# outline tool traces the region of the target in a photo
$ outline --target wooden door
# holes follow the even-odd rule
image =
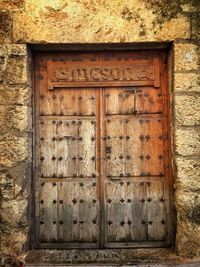
[[[166,67],[164,63],[165,55],[161,52],[148,53],[144,52],[99,52],[97,53],[79,53],[43,54],[36,57],[35,86],[36,114],[35,119],[36,125],[35,164],[36,234],[36,246],[41,247],[68,247],[72,248],[101,247],[148,247],[169,245],[172,240],[172,210],[170,158],[168,123],[168,95],[166,87]]]

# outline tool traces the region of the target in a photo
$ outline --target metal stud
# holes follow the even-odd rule
[[[95,123],[95,121],[92,120],[91,123],[93,126]]]
[[[43,141],[44,141],[44,137],[41,137],[40,140]]]
[[[163,160],[163,156],[160,154],[158,158],[161,160],[162,158]]]
[[[44,125],[44,121],[40,121],[41,126],[43,123]]]
[[[94,179],[96,176],[96,174],[92,173],[91,177],[92,176]]]
[[[44,223],[44,221],[40,221],[40,224],[43,225]]]
[[[57,201],[55,200],[53,200],[53,204],[56,204]]]
[[[112,138],[109,136],[107,136],[107,139],[110,140]]]
[[[107,123],[110,123],[112,121],[110,120],[108,118]]]
[[[94,135],[91,139],[91,141],[94,141],[95,139]]]
[[[93,203],[97,203],[95,202],[98,200],[94,199],[92,201]]]
[[[79,202],[82,203],[84,202],[82,198]]]
[[[123,136],[119,136],[119,138],[121,141],[124,137]]]
[[[84,221],[79,221],[80,224],[84,224]]]
[[[124,182],[121,181],[120,184],[121,186],[124,185]]]
[[[141,223],[143,224],[143,225],[147,223],[143,220],[142,221]]]
[[[96,224],[96,219],[93,219],[92,222],[94,224]]]
[[[131,199],[128,198],[127,201],[129,203],[131,203]]]
[[[161,224],[165,225],[163,224],[165,224],[165,220],[163,218],[161,221]]]
[[[77,158],[75,156],[71,159],[75,161]]]
[[[80,161],[84,159],[83,158],[81,155],[79,158]]]
[[[132,157],[129,155],[126,156],[127,160],[128,160]]]
[[[143,198],[140,200],[143,204],[145,201],[145,199]]]
[[[162,203],[165,202],[165,198],[164,200],[163,195],[160,199],[160,200]]]
[[[73,220],[73,224],[77,224],[77,220]]]
[[[94,156],[90,159],[93,161],[95,161],[95,156]]]
[[[77,124],[80,125],[82,124],[82,121],[78,121]]]
[[[54,157],[53,155],[52,160],[55,161],[56,159],[55,155]]]
[[[74,205],[78,202],[76,201],[78,200],[74,199],[72,201]]]
[[[129,219],[127,222],[128,225],[131,225],[132,223]]]
[[[58,222],[61,224],[59,225],[63,225],[63,221]]]
[[[40,203],[43,204],[44,202],[44,200],[41,200]]]
[[[95,113],[93,112],[92,111],[91,116],[95,116]]]
[[[63,204],[63,200],[59,200],[59,203],[62,204]]]
[[[121,200],[120,198],[120,202],[123,203],[124,201],[123,197]]]
[[[72,137],[72,140],[75,141],[77,139],[74,137]]]
[[[79,137],[78,140],[81,141],[84,139],[81,137]]]
[[[145,137],[147,141],[151,138],[149,137],[151,136],[147,135]]]
[[[109,197],[107,200],[108,203],[111,203],[112,201]]]
[[[146,158],[148,160],[151,158],[150,155],[147,155]]]
[[[145,158],[143,157],[145,156],[141,155],[138,157],[142,160]]]
[[[126,140],[129,140],[131,138],[128,136],[126,136]]]
[[[72,124],[75,124],[77,122],[75,121],[73,119]]]
[[[54,226],[56,223],[56,221],[53,221]]]
[[[79,96],[78,99],[81,100],[84,98],[81,96]]]
[[[119,158],[122,159],[123,159],[123,155],[120,155]]]
[[[112,225],[112,221],[109,220],[108,223],[110,225]]]
[[[42,156],[40,158],[41,161],[44,161],[45,158]]]
[[[130,185],[130,182],[128,180],[127,185]]]
[[[53,119],[52,124],[55,124],[56,122],[56,120],[54,120]]]
[[[153,199],[149,197],[148,199],[147,197],[147,201],[150,203],[152,200]]]
[[[60,161],[64,158],[61,156],[57,159]]]
[[[160,97],[162,96],[162,93],[158,93],[157,96]]]
[[[163,139],[163,136],[160,135],[158,138],[161,140]]]
[[[53,136],[52,141],[56,141],[56,137],[54,137]]]
[[[122,226],[126,223],[122,220],[121,222],[120,222],[121,227]]]
[[[44,186],[45,183],[43,182],[42,181],[41,186]]]
[[[151,224],[154,222],[150,221],[148,223],[149,225],[153,225]]]
[[[93,186],[96,186],[96,182],[93,182]]]
[[[78,184],[82,187],[85,185],[82,183]]]
[[[142,142],[144,140],[144,136],[143,135],[139,135],[141,136],[139,137]]]

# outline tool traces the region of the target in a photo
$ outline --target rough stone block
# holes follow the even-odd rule
[[[27,84],[29,83],[29,79],[27,62],[27,58],[22,56],[18,56],[20,57],[9,57],[7,61],[7,65],[6,74],[4,78],[8,85],[9,84],[13,85],[16,84]]]
[[[174,76],[174,91],[177,92],[200,92],[200,74],[194,73],[184,73],[186,74],[180,73],[175,73]]]
[[[175,120],[177,124],[187,126],[200,125],[200,96],[198,95],[194,96],[184,95],[175,95]]]
[[[199,60],[198,56],[199,50],[198,46],[196,44],[188,43],[175,43],[174,48],[174,57],[175,71],[186,70],[198,70],[199,68]]]
[[[178,221],[178,224],[176,236],[176,248],[179,256],[191,258],[197,256],[197,258],[200,254],[200,227],[199,225],[195,225],[189,222],[184,222]]]
[[[31,88],[26,86],[14,86],[4,85],[0,85],[0,105],[29,105],[30,107],[31,103]]]
[[[12,200],[2,201],[2,205],[1,210],[2,210],[1,214],[3,223],[9,224],[7,226],[7,227],[9,226],[13,227],[26,226],[27,224],[27,206],[28,202],[27,199],[14,199]]]
[[[28,155],[28,146],[27,141],[25,137],[8,136],[6,137],[1,137],[0,142],[0,163],[2,166],[9,167],[15,166],[18,163],[27,159]]]
[[[0,9],[0,43],[11,42],[12,36],[12,18],[10,12],[6,11]]]
[[[29,108],[26,106],[0,106],[0,114],[1,112],[0,121],[0,130],[2,134],[3,134],[10,131],[15,129],[20,131],[21,132],[28,131],[28,121],[30,117],[30,108]]]
[[[6,47],[7,51],[7,55],[10,56],[26,56],[28,51],[27,50],[27,45],[23,44],[7,44]]]
[[[1,0],[0,5],[0,9],[8,10],[12,10],[13,11],[18,10],[18,9],[23,7],[25,2],[24,0]]]
[[[161,29],[157,32],[156,37],[159,40],[173,40],[179,38],[185,39],[190,37],[190,22],[188,18],[186,17],[180,17],[178,18],[174,18],[165,22],[161,27]]]
[[[189,159],[182,157],[178,157],[177,159],[176,157],[176,162],[177,172],[176,177],[177,175],[176,182],[177,186],[175,187],[182,188],[195,192],[199,190],[200,190],[200,159]]]
[[[191,24],[191,37],[194,39],[198,39],[199,41],[200,37],[200,14],[198,13],[196,13],[192,15]]]
[[[189,127],[191,128],[184,128],[176,129],[175,134],[175,153],[179,155],[185,156],[200,155],[200,133],[198,129],[193,128]]]

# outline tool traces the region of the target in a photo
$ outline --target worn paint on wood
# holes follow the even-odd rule
[[[36,184],[37,246],[51,248],[72,247],[98,247],[157,246],[170,244],[171,238],[171,227],[169,186],[171,178],[169,170],[170,166],[169,145],[167,138],[168,125],[167,118],[165,81],[160,81],[160,72],[162,64],[162,53],[158,52],[147,53],[125,52],[101,52],[97,53],[84,53],[74,54],[70,53],[38,55],[36,59],[36,153]]]

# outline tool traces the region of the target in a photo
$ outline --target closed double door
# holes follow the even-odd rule
[[[170,187],[171,183],[170,160],[168,129],[167,91],[165,85],[164,55],[160,52],[145,53],[125,52],[99,52],[97,53],[77,53],[45,54],[37,55],[35,67],[35,101],[36,105],[35,120],[36,125],[35,140],[35,199],[36,243],[37,247],[74,248],[136,247],[156,247],[169,245],[172,239],[171,214],[172,208]]]

